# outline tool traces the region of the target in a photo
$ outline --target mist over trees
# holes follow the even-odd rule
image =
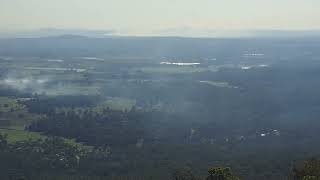
[[[318,39],[314,38],[219,39],[175,38],[164,37],[160,38],[119,37],[93,38],[74,36],[18,39],[0,39],[0,176],[4,179],[9,177],[32,179],[44,177],[78,178],[82,176],[88,179],[111,178],[172,179],[179,180],[204,179],[212,173],[212,178],[222,176],[226,179],[282,179],[293,178],[297,180],[318,177],[318,159],[307,160],[302,166],[300,163],[311,157],[319,157],[318,130],[320,126],[318,119],[320,106],[318,78],[320,74],[320,59]],[[18,89],[19,83],[26,86]]]

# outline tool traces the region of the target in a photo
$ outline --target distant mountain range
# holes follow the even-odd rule
[[[74,37],[103,37],[111,35],[115,32],[111,30],[96,30],[76,29],[62,29],[48,28],[46,29],[33,30],[25,31],[0,32],[0,38],[28,38],[47,37],[54,37],[59,36],[67,38]]]
[[[162,37],[190,37],[213,38],[230,38],[253,37],[264,37],[281,38],[304,37],[320,37],[320,30],[206,30],[187,28],[179,28],[175,29],[169,29],[157,32],[154,33],[153,37],[161,36]],[[76,29],[64,29],[48,28],[44,29],[24,31],[0,32],[0,38],[28,38],[51,37],[61,37],[65,38],[84,37],[90,37],[101,38],[113,36],[119,36],[126,37],[131,36],[119,33],[113,30],[98,30]],[[131,35],[135,37],[137,36]],[[149,37],[152,35],[148,35]]]
[[[275,60],[281,58],[297,59],[303,55],[303,59],[310,55],[309,59],[318,58],[319,45],[320,37],[317,32],[303,32],[295,33],[275,32],[267,31],[248,38],[191,38],[172,36],[153,37],[123,36],[108,34],[97,36],[82,34],[51,34],[51,36],[47,36],[32,38],[0,38],[0,56],[7,57],[17,56],[26,57],[40,57],[57,58],[76,57],[123,58],[134,58],[157,59],[165,62],[169,59],[203,59],[201,58],[232,60],[238,59],[249,54],[264,54],[264,58]]]

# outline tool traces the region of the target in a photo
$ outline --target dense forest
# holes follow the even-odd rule
[[[101,39],[78,37],[69,38],[59,37],[50,38],[10,39],[0,40],[0,135],[0,179],[62,179],[110,179],[121,180],[125,179],[220,180],[281,180],[285,179],[302,180],[319,178],[319,152],[320,146],[318,138],[320,105],[318,78],[320,74],[320,65],[317,39],[206,39],[178,38],[111,38]]]

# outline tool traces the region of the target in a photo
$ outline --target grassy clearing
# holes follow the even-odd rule
[[[11,143],[15,143],[19,141],[34,140],[43,139],[47,137],[45,136],[40,134],[40,133],[24,131],[25,130],[13,129],[0,129],[0,133],[3,134],[7,134],[8,136],[8,142]]]
[[[123,110],[121,111],[128,110],[129,110],[137,103],[133,100],[117,97],[114,98],[110,98],[112,99],[106,100],[106,101],[99,104],[94,108],[94,111],[98,112],[102,112],[105,109],[109,108],[115,110]]]
[[[17,111],[23,111],[25,110],[25,106],[22,105],[18,103],[19,102],[15,99],[7,97],[0,97],[0,112],[4,112]]]
[[[14,129],[18,129],[22,130],[32,122],[38,119],[40,116],[35,114],[29,113],[24,105],[19,103],[21,99],[17,99],[9,97],[0,97],[0,128]]]
[[[0,127],[0,134],[6,134],[8,139],[8,142],[11,144],[18,143],[16,142],[23,141],[32,140],[45,139],[48,137],[38,132],[31,132],[19,129],[1,129]],[[85,149],[89,149],[93,148],[91,146],[87,146],[80,143],[78,143],[73,139],[69,139],[63,138],[66,143],[74,146],[78,146],[80,148]]]
[[[0,134],[7,134],[9,143],[15,143],[21,141],[33,140],[44,139],[48,137],[38,132],[30,132],[25,130],[25,127],[29,125],[31,122],[36,120],[40,118],[39,115],[29,113],[23,105],[19,104],[18,100],[12,98],[6,97],[0,97],[0,113],[1,111],[0,120]],[[86,149],[91,148],[90,146],[85,146],[79,143],[72,139],[65,139],[66,143]]]
[[[7,134],[9,143],[13,144],[20,141],[35,140],[42,139],[46,139],[47,136],[37,132],[31,132],[24,130],[31,122],[36,120],[40,118],[40,115],[33,114],[28,112],[25,106],[19,103],[18,99],[7,97],[0,97],[0,134]],[[83,149],[92,149],[92,146],[87,146],[77,142],[73,139],[68,139],[64,138],[65,142]],[[117,104],[117,108],[124,107],[129,107],[121,105],[126,103],[126,101],[122,101]],[[102,106],[97,107],[97,111],[103,109],[104,105],[100,105]],[[113,102],[107,102],[111,104]]]

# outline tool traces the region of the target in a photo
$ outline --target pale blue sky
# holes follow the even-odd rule
[[[288,30],[295,29],[320,29],[320,0],[0,0],[0,30],[23,30],[45,28],[64,28],[95,29],[99,30],[110,29],[114,30],[121,34],[148,35],[155,34],[177,33],[187,31],[191,34],[196,34],[207,33],[212,30],[257,29],[283,29]]]

